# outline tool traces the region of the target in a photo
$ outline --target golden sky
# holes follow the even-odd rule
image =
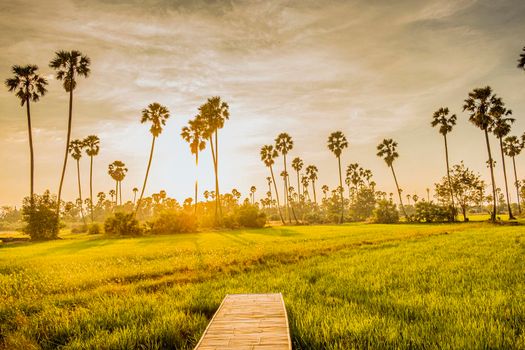
[[[423,195],[445,172],[442,137],[429,125],[433,111],[447,105],[460,119],[449,139],[451,163],[462,161],[488,179],[483,134],[469,123],[460,107],[471,89],[490,84],[513,111],[517,120],[512,133],[521,135],[525,129],[521,116],[525,113],[525,73],[516,68],[517,59],[525,41],[525,0],[346,1],[90,1],[48,0],[44,1],[0,1],[0,74],[3,81],[9,77],[12,64],[37,64],[50,83],[48,94],[32,108],[36,162],[36,192],[57,191],[67,128],[67,96],[48,65],[56,50],[79,50],[92,59],[90,78],[80,80],[75,91],[73,139],[95,134],[101,137],[101,153],[95,160],[94,192],[111,190],[113,183],[106,171],[109,163],[119,158],[130,168],[122,188],[130,199],[132,187],[140,187],[145,171],[150,144],[149,126],[139,124],[140,110],[155,100],[169,107],[172,114],[157,144],[146,194],[165,190],[180,201],[192,194],[195,169],[189,149],[178,134],[208,96],[218,95],[230,104],[231,119],[220,133],[220,174],[222,191],[235,187],[247,196],[250,185],[258,186],[257,198],[265,194],[267,170],[259,159],[259,147],[272,141],[279,132],[288,131],[296,143],[289,159],[299,155],[306,164],[316,164],[320,170],[318,184],[337,185],[337,162],[325,146],[329,132],[340,130],[346,133],[350,146],[342,156],[343,164],[358,162],[372,170],[379,188],[393,193],[394,184],[386,165],[375,156],[375,147],[383,137],[395,138],[399,143],[400,158],[395,164],[403,192]],[[29,157],[25,112],[14,95],[0,88],[0,204],[19,204],[29,190]],[[202,190],[214,188],[209,149],[201,155],[200,181]],[[76,177],[74,164],[70,158],[64,189],[65,199],[76,199]],[[85,156],[81,162],[84,191],[88,190],[88,162]],[[518,168],[525,179],[525,159],[518,158]],[[276,171],[283,166],[279,159]],[[496,182],[502,187],[501,175]]]

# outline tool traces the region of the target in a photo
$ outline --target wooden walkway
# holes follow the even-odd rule
[[[279,292],[278,294],[230,294],[225,297],[194,350],[242,349],[251,350],[292,350],[286,310],[282,296]]]

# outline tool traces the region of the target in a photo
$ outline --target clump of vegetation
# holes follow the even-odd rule
[[[411,217],[411,221],[424,222],[430,223],[433,222],[437,222],[454,221],[451,213],[451,209],[444,206],[438,205],[432,202],[422,201],[415,204],[415,214]]]
[[[57,238],[59,230],[59,221],[55,213],[55,210],[57,203],[55,196],[52,196],[48,190],[42,195],[34,195],[32,201],[29,196],[24,199],[22,211],[23,219],[27,224],[24,229],[24,232],[30,236],[32,240],[48,240]]]
[[[101,233],[101,228],[99,224],[95,223],[94,223],[90,225],[89,224],[88,234],[92,235],[96,235]]]
[[[172,210],[168,211],[163,211],[158,217],[158,218],[148,223],[149,229],[149,233],[154,234],[188,233],[197,231],[197,219],[195,215],[184,211],[179,211]]]
[[[266,215],[255,206],[253,205],[242,205],[238,210],[236,214],[236,218],[239,226],[249,228],[261,228],[265,226],[266,222]]]
[[[382,199],[378,201],[377,206],[374,211],[374,221],[377,223],[384,223],[386,224],[399,222],[399,214],[397,210],[396,205],[390,200]]]
[[[110,235],[114,235],[135,236],[140,235],[143,231],[133,213],[124,213],[120,212],[115,214],[113,217],[109,217],[104,224],[104,230],[106,234]]]

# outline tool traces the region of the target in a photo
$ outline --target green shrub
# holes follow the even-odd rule
[[[152,234],[159,234],[182,233],[197,232],[197,223],[196,216],[187,212],[183,211],[166,211],[161,213],[157,219],[148,223],[150,230],[149,232]]]
[[[431,202],[422,201],[415,204],[415,214],[412,219],[413,221],[422,222],[441,222],[450,221],[451,211],[447,208],[443,206],[438,205]]]
[[[95,223],[94,223],[90,225],[88,230],[88,234],[93,235],[102,233],[101,232],[101,228],[99,224]]]
[[[240,206],[235,216],[237,222],[239,226],[249,228],[261,228],[265,226],[266,222],[266,216],[263,212],[259,210],[257,206],[247,204]]]
[[[127,235],[134,236],[142,234],[142,229],[139,224],[139,223],[135,218],[133,213],[117,213],[112,217],[110,217],[105,220],[104,226],[104,230],[106,234],[113,235]]]
[[[46,240],[55,239],[58,237],[59,227],[59,221],[56,212],[57,201],[55,196],[51,196],[50,192],[46,190],[43,195],[34,195],[33,200],[33,206],[29,197],[24,198],[22,212],[23,219],[27,224],[24,229],[24,232],[30,236],[32,240]]]
[[[374,221],[377,223],[395,223],[399,222],[399,214],[397,210],[396,206],[392,201],[388,200],[381,200],[377,202],[377,206],[374,211]]]
[[[88,226],[83,224],[82,225],[78,225],[71,228],[71,233],[78,234],[88,232]]]

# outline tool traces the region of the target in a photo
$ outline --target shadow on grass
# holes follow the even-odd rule
[[[114,240],[110,239],[92,239],[94,240],[82,241],[75,241],[68,244],[61,245],[50,248],[40,254],[41,255],[45,255],[51,253],[76,253],[88,249],[101,247],[110,245],[114,243]]]

